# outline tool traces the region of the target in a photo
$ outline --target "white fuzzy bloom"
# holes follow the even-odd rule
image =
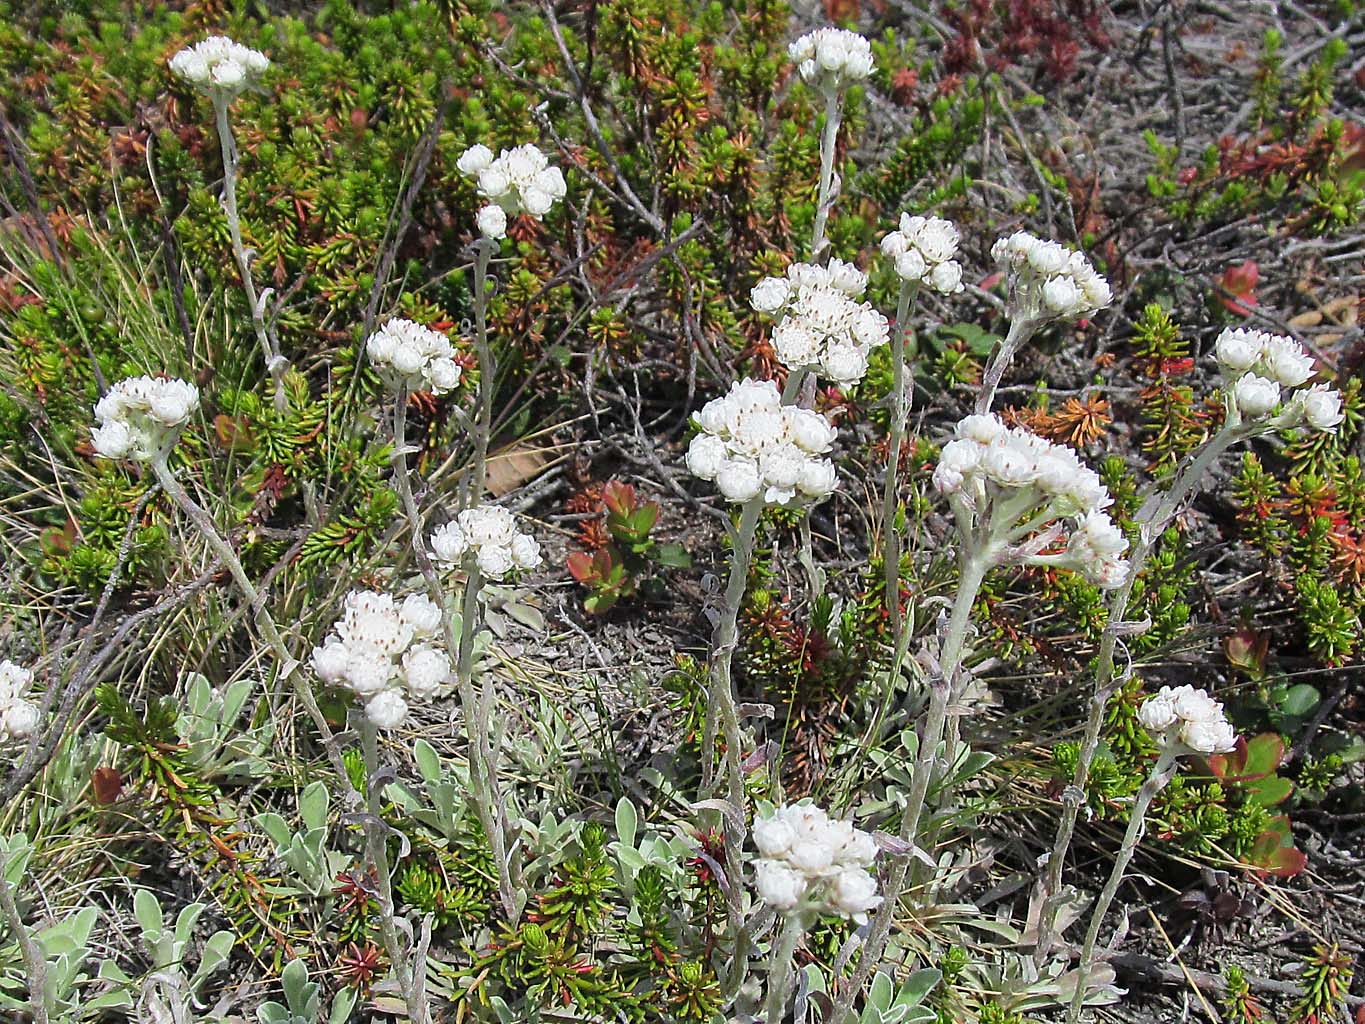
[[[755,881],[760,897],[777,911],[789,911],[804,903],[824,913],[833,913],[865,923],[867,912],[880,904],[875,880],[868,871],[878,852],[873,836],[854,827],[850,822],[831,820],[823,809],[805,803],[780,807],[770,816],[757,819],[752,833],[761,857],[755,864]]]
[[[1055,241],[1040,239],[1025,231],[998,240],[992,247],[992,257],[1008,272],[1010,292],[1008,309],[1011,319],[1072,320],[1090,316],[1112,303],[1112,293],[1108,283],[1079,251],[1073,251]]]
[[[457,385],[461,375],[459,366],[454,360],[454,351],[447,335],[404,318],[395,318],[388,321],[367,339],[366,351],[375,367],[389,379],[391,384],[413,390],[428,390],[439,396]]]
[[[354,591],[346,597],[342,617],[334,624],[333,631],[312,653],[311,662],[315,674],[326,684],[348,690],[364,703],[366,716],[381,728],[393,728],[407,718],[409,698],[429,698],[444,686],[450,675],[450,658],[435,637],[441,629],[442,612],[439,606],[424,595],[414,594],[399,602],[388,594],[372,591]]]
[[[1162,687],[1159,693],[1149,698],[1138,710],[1138,721],[1164,744],[1177,742],[1195,753],[1208,754],[1230,751],[1236,746],[1236,732],[1226,718],[1222,704],[1216,701],[1203,690],[1185,685],[1178,687]]]
[[[790,284],[782,278],[768,277],[758,282],[750,291],[750,303],[752,308],[761,313],[772,313],[782,308],[788,300],[790,293]]]
[[[451,565],[456,565],[462,562],[464,556],[469,549],[469,543],[457,522],[449,522],[435,530],[429,540],[430,548],[436,560]]]
[[[1324,432],[1334,432],[1343,420],[1342,401],[1340,393],[1325,384],[1319,384],[1295,393],[1296,406],[1307,423],[1315,429]]]
[[[396,691],[388,690],[377,694],[365,704],[365,716],[378,728],[387,730],[395,728],[405,721],[409,711],[409,705],[402,695]]]
[[[856,33],[827,26],[803,35],[789,46],[789,55],[807,84],[827,94],[837,93],[851,85],[866,79],[874,68],[870,42]]]
[[[477,550],[476,563],[481,573],[494,581],[503,579],[515,566],[510,547],[486,545]]]
[[[534,145],[528,144],[502,150],[496,158],[487,147],[480,144],[468,148],[456,164],[462,174],[476,179],[480,194],[504,213],[502,233],[489,234],[485,227],[485,215],[491,228],[496,225],[493,214],[479,213],[479,227],[485,237],[500,238],[505,231],[505,217],[527,215],[539,220],[549,213],[554,204],[566,196],[566,183],[559,168],[550,166],[544,153]]]
[[[1291,338],[1280,336],[1270,336],[1266,344],[1263,359],[1265,374],[1285,388],[1295,388],[1305,383],[1315,372],[1314,361],[1301,344]]]
[[[199,407],[199,393],[195,385],[178,379],[163,380],[145,376],[126,379],[115,384],[94,408],[97,425],[91,430],[91,442],[96,454],[109,459],[130,459],[146,463],[173,444],[181,430]]]
[[[256,81],[270,65],[269,59],[262,53],[239,44],[225,36],[211,36],[193,46],[180,50],[169,61],[170,70],[179,77],[207,94],[229,100],[235,97]]]
[[[714,482],[725,499],[742,504],[762,494],[766,504],[787,505],[795,501],[823,498],[833,491],[836,475],[832,461],[820,457],[830,450],[837,432],[820,413],[782,405],[775,382],[746,380],[734,383],[727,395],[709,402],[693,417],[701,432],[690,441],[685,462],[696,477]]]
[[[494,204],[490,204],[480,209],[476,218],[477,227],[482,237],[492,240],[498,240],[506,237],[507,225],[507,215],[502,207]]]
[[[33,678],[33,671],[8,660],[2,660],[0,664],[0,743],[28,738],[37,732],[43,721],[40,707],[26,697]]]
[[[820,367],[838,383],[855,383],[865,375],[869,351],[889,341],[889,322],[874,307],[856,298],[866,289],[866,276],[851,265],[833,258],[828,267],[806,264],[789,265],[785,278],[765,278],[751,290],[750,301],[756,310],[779,317],[771,338],[776,357],[789,369]]]
[[[962,267],[956,260],[960,239],[958,229],[951,221],[902,213],[898,229],[884,236],[881,245],[883,253],[894,259],[896,273],[904,281],[913,283],[926,282],[928,286],[943,294],[951,294],[962,291]]]
[[[1262,332],[1240,328],[1226,328],[1216,339],[1214,349],[1216,358],[1224,372],[1237,376],[1249,371],[1262,361],[1268,336]]]
[[[429,537],[429,545],[436,561],[446,566],[459,566],[471,552],[480,572],[490,579],[501,580],[514,570],[534,568],[540,562],[540,546],[532,536],[518,531],[515,518],[507,509],[493,505],[484,505],[461,511],[456,520],[437,528]]]
[[[513,562],[516,568],[527,570],[536,568],[541,563],[541,550],[539,542],[531,535],[522,533],[517,535],[513,539],[510,548]]]
[[[1237,408],[1245,418],[1253,420],[1262,418],[1270,414],[1280,402],[1280,385],[1274,381],[1249,372],[1237,380],[1233,388],[1233,395]]]

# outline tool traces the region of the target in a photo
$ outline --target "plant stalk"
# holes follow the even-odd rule
[[[473,483],[466,507],[473,507],[482,501],[487,479],[487,455],[490,442],[493,396],[496,383],[497,368],[487,330],[487,285],[489,262],[496,243],[482,239],[475,243],[474,284],[475,343],[480,372],[477,415],[474,434],[475,452],[473,471]]]
[[[820,154],[821,162],[819,186],[811,249],[811,260],[818,263],[828,243],[825,234],[827,224],[834,200],[833,192],[834,162],[837,137],[841,122],[841,96],[836,92],[832,91],[826,94],[825,121],[820,142]]]
[[[1137,794],[1123,841],[1107,882],[1094,908],[1076,972],[1075,990],[1068,1011],[1068,1024],[1077,1024],[1084,1004],[1088,975],[1093,964],[1095,948],[1104,917],[1123,879],[1126,870],[1145,831],[1145,817],[1152,801],[1173,775],[1178,753],[1168,745],[1160,753],[1150,775]]]
[[[793,912],[783,916],[783,922],[777,941],[772,947],[767,974],[768,988],[764,1014],[765,1024],[779,1024],[783,1021],[789,993],[795,949],[805,929],[802,913]]]
[[[1040,325],[1041,321],[1029,317],[1019,316],[1012,320],[1006,336],[990,361],[983,376],[974,412],[978,414],[990,413],[995,395],[1004,373],[1018,351],[1032,336]]]
[[[0,840],[0,908],[10,932],[17,942],[24,965],[28,975],[29,1005],[35,1024],[49,1024],[50,1019],[47,998],[47,961],[45,955],[25,923],[19,911],[14,890],[6,875],[9,864],[9,849]]]

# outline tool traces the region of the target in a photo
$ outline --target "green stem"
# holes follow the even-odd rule
[[[889,874],[883,892],[884,898],[871,923],[858,966],[836,1003],[828,1024],[840,1024],[850,1011],[855,998],[879,963],[888,937],[893,917],[908,875],[914,846],[919,836],[919,825],[931,781],[938,745],[942,739],[954,681],[961,667],[973,605],[994,559],[992,551],[971,546],[971,538],[963,537],[963,561],[958,588],[939,657],[940,671],[930,682],[930,703],[916,754],[910,792],[900,831],[900,839],[912,848],[897,858]]]
[[[410,1020],[415,1024],[429,1024],[431,1008],[414,994],[411,966],[421,971],[425,965],[410,965],[408,955],[399,938],[395,920],[390,864],[388,858],[386,829],[381,817],[383,788],[372,783],[380,770],[378,751],[378,729],[361,710],[361,742],[366,772],[367,814],[364,827],[366,856],[374,868],[378,893],[380,930],[396,983],[404,998]]]
[[[838,133],[841,121],[841,102],[838,92],[831,92],[826,95],[825,120],[820,143],[820,153],[821,163],[819,187],[811,248],[811,262],[819,262],[823,250],[826,246],[825,230],[833,204],[833,167]]]
[[[283,413],[287,404],[287,395],[283,386],[283,377],[289,365],[280,353],[265,324],[263,304],[258,296],[251,273],[249,258],[242,239],[236,193],[239,161],[237,148],[231,126],[227,98],[215,95],[213,101],[224,170],[223,205],[234,256],[249,306],[253,328],[268,371],[272,377],[276,411]]]
[[[1166,494],[1139,511],[1139,539],[1130,554],[1128,576],[1111,598],[1097,656],[1094,685],[1072,784],[1063,793],[1062,813],[1041,889],[1042,908],[1033,960],[1041,966],[1053,943],[1064,868],[1098,746],[1108,704],[1119,686],[1115,680],[1115,654],[1120,630],[1126,625],[1126,616],[1134,587],[1157,540],[1199,485],[1205,473],[1230,446],[1249,434],[1242,426],[1236,425],[1222,429],[1176,476]]]
[[[476,567],[469,567],[463,592],[460,634],[455,634],[443,584],[427,552],[421,514],[412,491],[406,459],[406,389],[401,387],[396,397],[394,414],[395,436],[394,481],[410,525],[414,553],[430,597],[442,610],[443,637],[448,651],[457,652],[456,678],[469,748],[469,772],[471,796],[498,872],[500,901],[509,921],[515,921],[525,900],[513,880],[507,855],[506,824],[496,762],[489,740],[491,698],[486,691],[492,682],[485,681],[485,697],[477,696],[473,683],[473,643],[479,618],[478,594],[482,579]]]
[[[184,489],[166,464],[166,452],[151,460],[153,471],[162,488],[189,518],[211,549],[225,566],[253,611],[256,623],[278,661],[280,677],[290,679],[296,693],[317,729],[326,754],[349,802],[360,798],[351,783],[335,738],[303,672],[299,671],[300,663],[293,657],[276,624],[266,607],[263,596],[247,575],[234,550],[219,531],[212,518]]]
[[[1145,818],[1153,799],[1169,781],[1173,773],[1178,754],[1167,746],[1160,753],[1151,773],[1136,797],[1122,845],[1105,886],[1094,908],[1076,972],[1075,989],[1068,1011],[1068,1024],[1078,1024],[1084,1003],[1088,977],[1093,964],[1095,948],[1104,917],[1123,879],[1126,870],[1145,831]]]
[[[795,950],[805,930],[802,915],[797,911],[783,916],[782,926],[777,941],[772,947],[767,973],[768,987],[764,1016],[765,1024],[781,1024],[784,1018],[790,987]]]

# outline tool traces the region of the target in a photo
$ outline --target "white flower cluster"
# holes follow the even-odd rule
[[[380,728],[391,729],[401,724],[408,714],[410,698],[429,698],[442,689],[451,678],[451,662],[443,646],[435,639],[442,629],[442,611],[436,603],[420,593],[408,596],[400,603],[389,595],[372,591],[355,591],[346,596],[344,613],[323,645],[314,649],[311,660],[315,672],[323,682],[348,689],[364,702],[366,717]]]
[[[113,386],[93,408],[98,424],[91,430],[91,443],[96,453],[104,458],[148,461],[175,440],[179,430],[199,407],[199,393],[195,385],[178,379],[164,380],[145,376],[123,380]]]
[[[6,659],[0,662],[0,743],[15,739],[23,739],[32,735],[37,729],[41,721],[41,713],[39,707],[25,697],[33,678],[33,672]]]
[[[1292,338],[1244,328],[1227,328],[1215,341],[1215,355],[1238,412],[1248,420],[1264,419],[1281,403],[1282,389],[1294,391],[1283,411],[1283,425],[1290,426],[1305,422],[1318,431],[1333,432],[1344,419],[1340,394],[1325,384],[1301,388],[1315,373],[1314,360],[1301,344]]]
[[[857,33],[827,26],[803,35],[789,45],[789,56],[797,65],[802,78],[809,85],[826,93],[837,93],[850,85],[868,78],[874,66],[870,42]]]
[[[1094,269],[1082,252],[1071,250],[1055,241],[1041,239],[1025,231],[1018,231],[1006,238],[999,239],[992,248],[992,257],[1010,272],[1012,315],[1035,319],[1074,319],[1089,316],[1109,305],[1112,300],[1111,288],[1105,278]]]
[[[507,509],[493,505],[483,505],[461,511],[454,520],[438,528],[430,537],[430,545],[436,561],[453,566],[461,565],[467,556],[472,554],[479,570],[484,576],[494,580],[501,580],[514,569],[533,569],[541,562],[540,544],[530,534],[518,532],[513,515]]]
[[[879,850],[872,836],[844,820],[831,820],[823,809],[805,803],[780,807],[772,816],[755,821],[752,836],[761,856],[755,863],[756,886],[760,899],[782,913],[804,907],[851,918],[861,924],[866,923],[868,913],[881,904],[875,879],[869,870]]]
[[[1136,712],[1139,722],[1165,744],[1176,740],[1192,751],[1203,754],[1226,752],[1234,749],[1237,737],[1232,725],[1227,721],[1222,704],[1212,699],[1204,690],[1185,685],[1174,688],[1163,686],[1158,694],[1145,701]]]
[[[888,233],[881,242],[882,252],[894,262],[896,273],[904,281],[914,283],[923,282],[941,294],[952,294],[963,291],[961,264],[956,260],[960,239],[958,229],[951,221],[902,213],[898,230]]]
[[[560,168],[549,165],[546,155],[536,146],[528,144],[502,150],[496,158],[488,147],[478,143],[465,151],[456,164],[460,172],[477,180],[479,193],[491,202],[478,215],[478,227],[485,238],[502,238],[506,232],[507,217],[525,214],[539,220],[549,212],[555,203],[566,195],[566,183]]]
[[[270,66],[270,61],[263,53],[239,44],[225,36],[211,36],[193,46],[180,50],[170,61],[170,68],[178,76],[203,91],[231,98],[239,94],[255,81]]]
[[[866,288],[866,276],[841,260],[832,260],[829,267],[797,263],[787,268],[786,277],[765,277],[751,290],[750,303],[757,311],[781,316],[772,333],[772,343],[778,359],[791,370],[818,366],[823,373],[841,386],[858,382],[866,374],[871,350],[889,341],[889,324],[886,318],[868,303],[856,301]]]
[[[448,337],[443,333],[403,318],[394,318],[382,325],[367,339],[366,350],[372,362],[397,383],[411,390],[428,390],[438,396],[458,386],[462,373],[460,365],[454,360],[454,351]]]
[[[692,418],[702,431],[692,439],[686,457],[687,469],[699,478],[715,482],[724,498],[741,504],[761,495],[766,503],[786,505],[798,500],[820,500],[835,491],[836,473],[833,462],[823,457],[831,448],[838,432],[823,415],[814,411],[783,405],[775,382],[746,379],[733,384],[728,394],[710,401]]]
[[[1129,543],[1105,510],[1113,501],[1099,475],[1083,464],[1072,448],[1048,441],[1023,429],[1007,427],[995,414],[968,415],[956,425],[956,439],[944,445],[932,479],[937,490],[955,500],[962,500],[981,522],[988,522],[997,511],[1002,521],[991,525],[1007,533],[1025,518],[1040,529],[1055,519],[1074,518],[1064,555],[1035,555],[1031,561],[1077,569],[1101,587],[1116,587],[1125,580],[1129,564],[1121,557]]]

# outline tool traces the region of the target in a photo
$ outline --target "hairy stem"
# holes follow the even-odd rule
[[[811,262],[819,262],[822,252],[827,245],[825,231],[834,200],[833,191],[834,161],[837,137],[841,121],[841,99],[838,93],[831,91],[826,95],[825,120],[820,142],[820,156],[821,162],[818,197],[813,229],[811,252]]]
[[[741,854],[746,834],[746,808],[740,723],[732,679],[732,659],[738,640],[738,618],[747,583],[755,534],[763,507],[762,497],[756,497],[742,506],[739,525],[731,530],[732,551],[729,577],[719,621],[714,629],[707,712],[703,737],[703,791],[709,794],[714,785],[715,744],[718,727],[724,730],[725,746],[724,762],[729,810],[724,814],[728,923],[736,941],[727,987],[736,992],[747,972],[749,945],[748,931],[743,926],[743,867]]]
[[[474,434],[475,450],[473,470],[473,483],[467,507],[478,505],[482,500],[487,480],[487,455],[490,442],[493,397],[497,368],[487,330],[487,284],[489,263],[495,244],[488,240],[480,240],[475,244],[474,284],[475,342],[480,372],[477,415]]]
[[[909,317],[918,287],[913,282],[902,282],[899,294],[895,326],[891,336],[892,384],[891,424],[888,439],[888,458],[882,498],[882,518],[885,598],[890,633],[897,641],[897,656],[887,679],[895,679],[906,649],[901,644],[900,559],[900,538],[896,523],[896,514],[899,507],[898,474],[900,455],[909,413],[909,405],[905,379],[905,340]]]
[[[1158,538],[1197,488],[1204,474],[1233,443],[1248,435],[1244,427],[1236,425],[1224,428],[1179,472],[1164,496],[1145,502],[1137,517],[1140,535],[1130,555],[1128,576],[1111,598],[1097,656],[1094,683],[1073,780],[1064,793],[1061,816],[1040,894],[1042,902],[1034,961],[1041,966],[1053,943],[1066,858],[1072,841],[1109,702],[1120,684],[1115,680],[1115,655],[1120,631],[1125,627],[1126,617],[1134,586]]]
[[[1012,320],[1006,336],[992,358],[983,376],[977,401],[974,410],[976,414],[985,414],[991,410],[996,391],[1006,370],[1017,352],[1032,336],[1040,325],[1040,321],[1029,317],[1020,316]]]
[[[408,952],[400,941],[395,919],[391,872],[387,848],[386,827],[381,819],[382,787],[374,782],[380,771],[377,727],[362,711],[359,716],[361,720],[361,742],[366,772],[367,812],[364,825],[366,856],[375,871],[378,894],[380,930],[395,980],[404,998],[411,1024],[430,1024],[430,1008],[425,999],[418,996],[414,988],[412,970],[424,970],[424,964],[410,964]]]
[[[783,921],[777,940],[771,948],[767,977],[767,996],[765,1002],[764,1021],[768,1024],[779,1024],[783,1021],[789,993],[795,949],[805,929],[802,915],[796,911],[783,916]]]
[[[170,470],[164,452],[150,461],[153,471],[163,489],[189,518],[206,542],[227,568],[237,586],[253,610],[256,623],[278,661],[280,677],[291,679],[294,690],[317,729],[325,752],[349,802],[360,799],[351,783],[337,742],[303,672],[299,671],[300,663],[291,653],[265,603],[263,596],[247,575],[237,555],[210,516],[185,490]]]
[[[993,560],[992,551],[972,545],[969,538],[964,538],[963,558],[959,584],[939,657],[939,672],[930,682],[930,702],[916,754],[910,793],[900,829],[900,839],[912,847],[895,859],[883,890],[883,901],[872,920],[858,967],[844,988],[829,1018],[829,1024],[841,1024],[851,1010],[853,1002],[880,961],[898,903],[908,875],[915,842],[919,837],[919,825],[933,773],[938,744],[942,740],[954,680],[960,670],[973,607],[981,586]]]
[[[23,920],[15,896],[15,887],[8,881],[6,874],[9,864],[9,849],[0,839],[0,909],[11,934],[17,943],[28,976],[29,1002],[34,1024],[49,1024],[49,1009],[47,1003],[47,958]]]
[[[1145,831],[1145,817],[1152,801],[1173,776],[1177,753],[1167,746],[1160,753],[1150,775],[1137,794],[1122,844],[1107,881],[1093,910],[1076,973],[1075,990],[1068,1011],[1068,1024],[1076,1024],[1080,1017],[1086,993],[1086,985],[1093,962],[1099,931],[1106,913],[1123,879],[1127,867]]]
[[[507,854],[507,830],[496,764],[489,737],[489,719],[480,709],[492,699],[486,693],[492,682],[485,681],[485,697],[481,700],[473,685],[473,646],[479,615],[478,594],[482,579],[477,567],[469,567],[463,593],[459,635],[455,633],[447,604],[445,589],[427,550],[420,511],[413,494],[406,456],[406,421],[407,389],[399,388],[394,407],[395,440],[394,481],[410,525],[414,553],[431,600],[442,609],[443,636],[448,651],[457,653],[456,684],[466,728],[471,795],[480,823],[488,839],[498,873],[500,902],[509,920],[515,921],[524,902],[512,880]]]
[[[258,296],[251,273],[249,255],[243,243],[236,194],[239,159],[228,111],[228,99],[215,95],[213,102],[224,170],[223,205],[234,254],[242,283],[249,305],[253,328],[262,352],[266,367],[273,380],[275,409],[282,414],[287,406],[287,395],[283,386],[283,377],[289,366],[288,362],[281,354],[265,323],[263,297]]]

